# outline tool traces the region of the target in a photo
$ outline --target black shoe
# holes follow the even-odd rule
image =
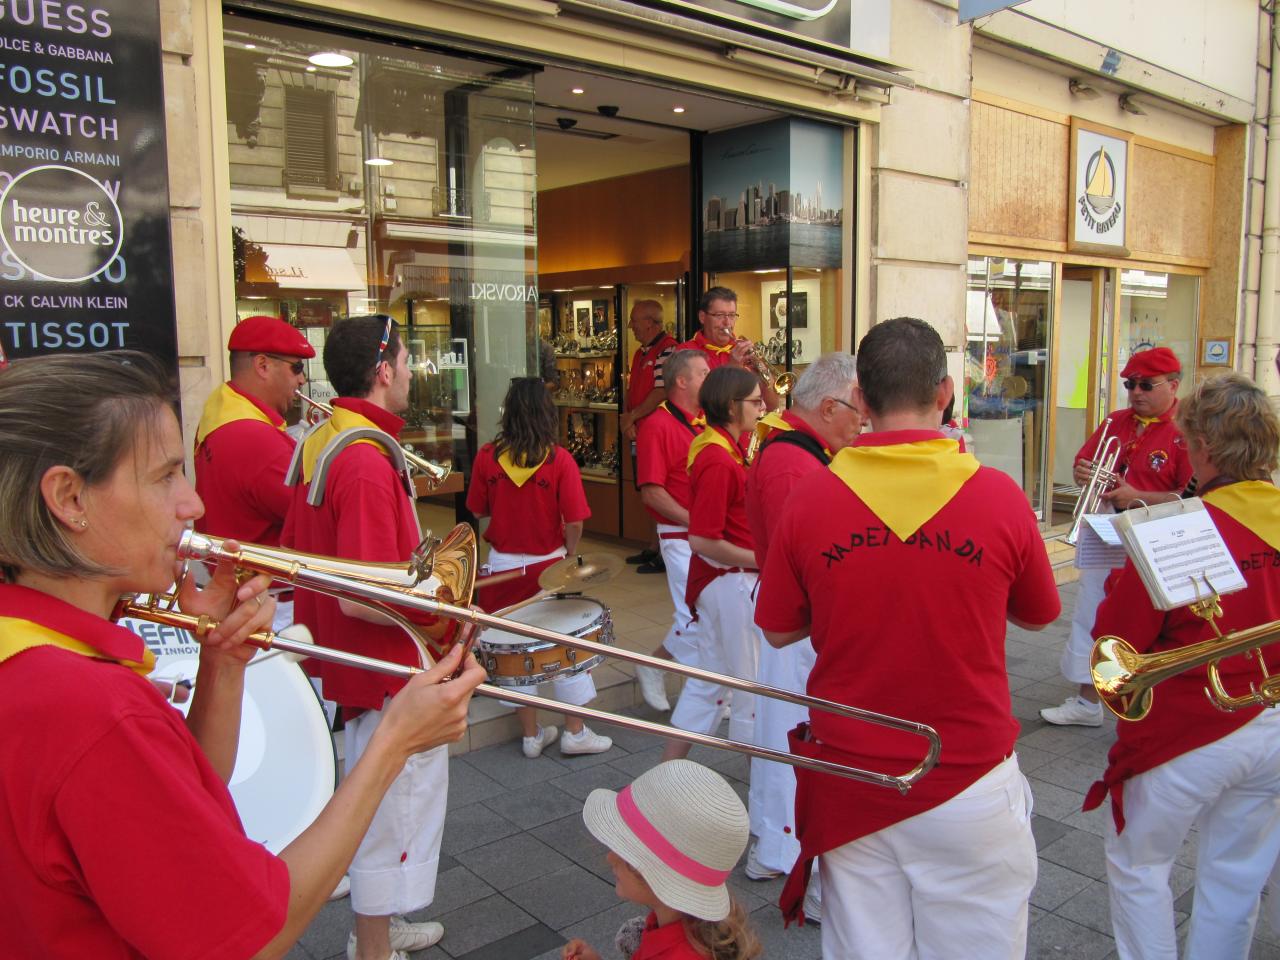
[[[648,564],[660,559],[660,554],[656,551],[649,548],[646,548],[639,553],[625,558],[625,562],[632,565],[641,564]]]
[[[660,556],[652,561],[646,562],[638,566],[636,572],[640,574],[647,574],[666,573],[666,568],[664,562]]]

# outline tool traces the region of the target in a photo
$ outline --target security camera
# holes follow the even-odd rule
[[[611,118],[616,117],[620,111],[620,107],[615,105],[600,105],[595,109],[603,116]]]
[[[576,119],[567,117],[557,117],[556,122],[560,129],[566,131],[571,129],[576,126],[578,121]]]

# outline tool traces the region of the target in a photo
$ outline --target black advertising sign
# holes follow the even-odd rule
[[[155,354],[177,370],[177,347],[170,238],[164,104],[158,0],[0,0],[0,344],[10,359],[56,352],[133,348]]]

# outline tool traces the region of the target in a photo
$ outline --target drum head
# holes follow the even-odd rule
[[[229,788],[247,836],[277,854],[315,820],[332,796],[337,784],[337,759],[322,704],[301,668],[282,656],[259,652],[246,668],[239,746]],[[132,619],[122,619],[118,623],[140,635],[158,658],[152,678],[171,681],[194,680],[198,688],[198,643],[186,632]],[[174,704],[185,714],[190,703]]]
[[[548,597],[513,612],[507,618],[517,622],[550,630],[574,637],[581,637],[596,630],[605,617],[606,608],[599,602],[584,597]],[[506,646],[535,650],[552,645],[501,630],[487,629],[482,633],[483,645],[497,647]]]

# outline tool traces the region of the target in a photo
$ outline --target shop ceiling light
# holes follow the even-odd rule
[[[678,114],[683,114],[685,111],[685,107],[677,105],[673,107],[673,113]]]
[[[574,95],[581,95],[585,94],[585,89],[581,87],[574,87],[569,91]]]
[[[365,165],[376,167],[385,167],[393,165],[393,161],[389,159],[381,157],[370,157],[364,161]]]
[[[244,43],[244,49],[248,50],[252,50],[256,49],[256,44],[252,43]]]
[[[311,64],[320,67],[346,67],[352,65],[353,58],[345,54],[334,51],[323,51],[312,55],[308,59]]]
[[[306,66],[306,72],[312,73],[317,72],[317,67],[313,66]]]

